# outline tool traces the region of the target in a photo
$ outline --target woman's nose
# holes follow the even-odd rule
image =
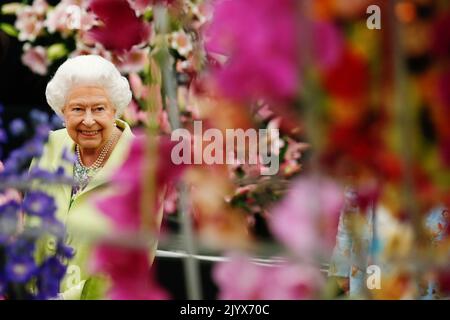
[[[95,122],[95,121],[90,111],[88,110],[85,114],[83,121],[83,124],[87,126],[92,126]]]

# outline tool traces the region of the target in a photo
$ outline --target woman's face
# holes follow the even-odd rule
[[[101,147],[107,142],[111,135],[114,127],[115,117],[116,110],[111,103],[105,91],[102,87],[92,86],[79,86],[72,89],[69,93],[63,111],[64,118],[69,136],[83,149],[97,149]]]

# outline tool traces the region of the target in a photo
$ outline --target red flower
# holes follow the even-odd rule
[[[123,50],[130,50],[133,46],[144,42],[149,38],[150,32],[150,26],[136,16],[135,12],[130,6],[128,0],[117,0],[113,1],[107,0],[92,0],[90,7],[103,23],[102,26],[94,28],[88,32],[93,38],[103,44],[106,49],[122,51]]]
[[[326,72],[323,80],[325,87],[329,92],[332,95],[345,100],[351,100],[364,97],[368,89],[369,73],[368,65],[361,55],[352,50],[347,49],[343,54],[337,64]]]
[[[433,33],[433,37],[432,48],[435,54],[440,57],[450,57],[450,11],[447,11],[438,18],[434,25]]]

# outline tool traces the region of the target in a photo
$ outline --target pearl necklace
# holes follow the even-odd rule
[[[84,169],[90,170],[94,170],[99,169],[102,165],[106,156],[109,152],[114,142],[118,132],[114,132],[109,140],[106,144],[102,149],[98,157],[94,163],[90,166],[85,166],[82,161],[80,151],[80,149],[78,145],[76,145],[76,151],[79,163]]]
[[[91,179],[100,169],[103,163],[106,156],[110,150],[115,140],[118,135],[117,133],[113,133],[109,141],[105,145],[102,149],[99,156],[96,160],[91,166],[87,167],[83,164],[78,144],[75,148],[77,156],[77,160],[74,166],[74,177],[76,182],[72,189],[72,197],[71,203],[76,196],[86,187]]]

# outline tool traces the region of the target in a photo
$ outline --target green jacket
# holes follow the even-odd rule
[[[40,185],[35,187],[54,197],[57,207],[57,218],[65,224],[67,235],[65,243],[75,249],[75,257],[69,261],[66,275],[61,284],[61,294],[64,299],[93,299],[102,298],[108,282],[98,276],[92,276],[89,272],[89,257],[93,241],[98,237],[102,237],[112,234],[112,226],[110,221],[98,211],[91,200],[98,196],[105,196],[114,192],[111,187],[105,188],[108,180],[125,161],[134,136],[128,124],[120,120],[116,120],[117,127],[124,131],[104,166],[92,179],[85,189],[76,197],[70,206],[71,194],[71,185]],[[62,159],[64,150],[74,151],[75,144],[68,134],[67,129],[61,129],[50,133],[49,138],[42,155],[39,159],[34,159],[30,168],[37,165],[44,170],[55,171],[60,166],[64,167],[66,175],[73,176],[73,165]],[[46,256],[55,251],[56,241],[47,236],[41,240],[37,247],[36,258],[39,262]]]

